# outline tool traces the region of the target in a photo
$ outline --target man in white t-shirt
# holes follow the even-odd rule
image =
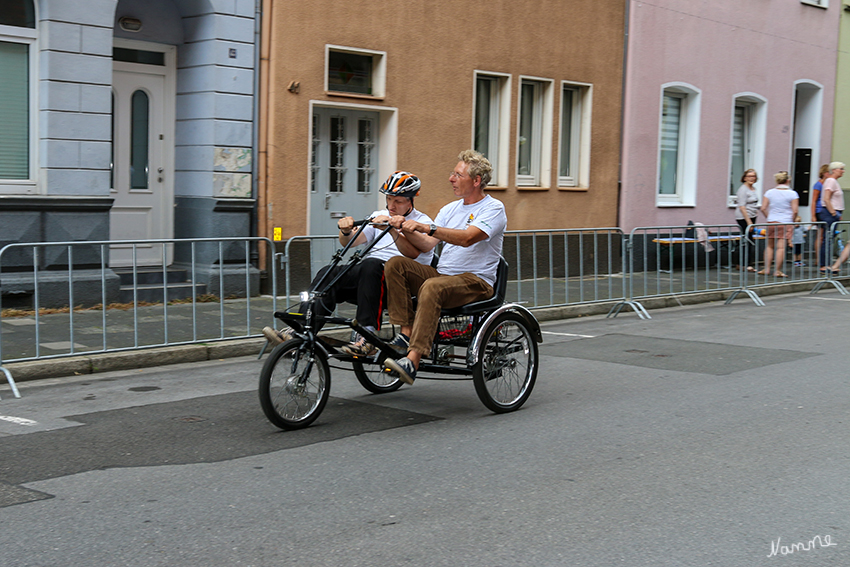
[[[401,334],[393,340],[394,347],[401,345],[409,338],[406,357],[397,360],[386,358],[385,367],[396,372],[405,383],[412,384],[422,356],[430,352],[442,308],[456,307],[492,297],[507,221],[504,205],[489,195],[485,195],[484,190],[491,177],[492,166],[484,156],[472,150],[466,150],[459,155],[459,161],[449,178],[454,192],[460,199],[443,207],[432,224],[407,220],[397,225],[407,238],[405,244],[425,249],[441,240],[445,243],[437,267],[420,264],[400,256],[388,261],[385,268],[390,322],[401,327]],[[418,296],[418,309],[414,312],[411,296]]]
[[[364,328],[374,331],[380,327],[380,319],[383,308],[384,266],[387,260],[402,255],[414,262],[430,265],[433,257],[433,244],[425,243],[423,249],[406,242],[407,238],[398,228],[392,228],[369,252],[357,265],[347,271],[343,276],[314,306],[314,313],[323,316],[330,315],[341,301],[357,304],[356,319]],[[387,209],[376,211],[370,215],[371,223],[386,224],[392,220],[394,225],[400,226],[403,221],[431,223],[430,217],[414,208],[414,197],[419,194],[421,183],[417,177],[407,172],[399,171],[393,173],[381,187],[380,192],[386,195]],[[338,219],[339,241],[345,246],[354,236],[354,219],[350,216]],[[369,244],[381,235],[384,228],[370,224],[361,232],[354,245]],[[341,349],[349,354],[368,355],[375,349],[361,337]],[[262,332],[273,345],[291,339],[291,334],[285,329],[277,331],[267,326]],[[310,286],[311,291],[325,273],[329,271],[329,265],[319,271]],[[338,264],[327,277],[331,279],[348,266]],[[299,312],[305,312],[306,306],[302,304]]]

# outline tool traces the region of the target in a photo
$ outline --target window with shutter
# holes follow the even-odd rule
[[[29,178],[29,127],[29,45],[21,43],[0,42],[0,84],[0,114],[3,118],[0,122],[0,179],[12,179],[17,180]]]

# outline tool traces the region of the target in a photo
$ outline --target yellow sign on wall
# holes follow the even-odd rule
[[[276,241],[281,241],[282,239],[282,228],[280,227],[274,227],[273,232],[273,240]]]

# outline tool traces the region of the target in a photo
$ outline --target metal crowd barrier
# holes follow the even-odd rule
[[[760,287],[788,282],[812,281],[815,285],[812,294],[829,284],[842,293],[847,293],[834,274],[822,273],[818,268],[816,233],[826,227],[821,223],[797,223],[790,225],[802,239],[796,250],[790,238],[782,270],[787,277],[777,276],[774,270],[768,275],[758,273],[763,267],[768,223],[760,223],[744,236],[737,224],[691,225],[634,228],[627,236],[618,228],[505,231],[503,253],[510,266],[507,300],[539,308],[598,302],[616,302],[607,315],[614,318],[624,307],[631,307],[640,318],[651,318],[641,301],[649,298],[675,296],[712,291],[731,291],[726,303],[731,303],[743,292],[758,306],[765,305],[757,292]],[[287,241],[284,253],[277,256],[285,272],[287,300],[298,301],[292,294],[308,287],[310,281],[338,247],[337,236],[296,236]],[[826,254],[834,258],[838,239],[828,239]],[[301,243],[305,248],[297,260],[293,254],[294,245]],[[799,255],[799,264],[795,264],[795,255]],[[292,283],[297,275],[298,285]]]
[[[818,245],[818,237],[826,228],[825,222],[808,223],[798,222],[779,225],[775,223],[758,223],[753,225],[753,229],[748,236],[757,245],[750,248],[754,253],[753,269],[743,266],[741,289],[728,298],[727,304],[734,300],[738,292],[754,293],[760,287],[783,283],[812,281],[816,284],[810,293],[815,293],[826,284],[830,284],[843,294],[847,294],[840,282],[832,278],[830,273],[821,272],[820,267],[823,263]],[[824,255],[827,265],[832,265],[835,239],[828,238],[825,244]],[[777,247],[781,241],[779,237],[791,235],[785,239],[785,249],[778,255],[783,264],[777,268]],[[768,259],[771,264],[768,271]]]
[[[617,228],[505,231],[503,253],[509,265],[509,281],[506,300],[524,304],[532,308],[554,307],[580,303],[605,302],[624,298],[625,288],[622,258],[623,232]],[[302,235],[291,237],[285,244],[283,253],[277,255],[277,261],[285,275],[285,296],[287,301],[295,302],[300,291],[305,290],[320,268],[329,263],[332,255],[339,246],[337,236],[329,235],[311,236]]]
[[[584,303],[605,302],[624,299],[626,290],[623,274],[623,247],[624,235],[621,229],[614,227],[603,228],[505,231],[503,253],[509,264],[510,279],[506,295],[506,300],[524,304],[531,308],[553,307]]]
[[[734,265],[739,263],[741,234],[738,225],[700,225],[652,227],[639,227],[631,230],[626,244],[625,259],[628,280],[626,298],[611,308],[608,317],[614,317],[625,307],[631,307],[641,319],[651,318],[639,299],[703,292],[738,289],[740,284],[735,271],[730,269],[730,259]]]
[[[825,229],[824,223],[790,223],[785,226],[790,237],[785,240],[780,269],[776,269],[776,246],[780,244],[775,236],[787,234],[774,223],[758,223],[743,235],[737,225],[692,225],[636,228],[630,232],[626,246],[627,291],[626,298],[611,308],[608,317],[616,316],[624,307],[631,307],[640,318],[651,318],[639,300],[657,297],[682,295],[711,291],[731,291],[725,303],[730,305],[741,292],[750,297],[756,305],[765,306],[757,292],[759,287],[792,282],[813,282],[812,294],[830,283],[842,294],[848,293],[830,271],[822,272],[819,268],[818,232]],[[831,266],[838,238],[828,238],[823,255]],[[771,269],[767,272],[766,259],[767,246],[771,247]]]
[[[14,292],[7,283],[10,277],[29,279],[35,308],[33,318],[16,318],[16,334],[27,325],[31,326],[30,345],[10,356],[4,340],[2,311],[0,315],[0,366],[17,398],[19,394],[12,377],[2,363],[258,336],[270,313],[278,309],[278,265],[284,274],[284,297],[288,303],[295,302],[321,267],[327,264],[339,245],[336,235],[295,236],[286,241],[283,253],[275,253],[273,243],[267,238],[193,239],[134,241],[65,242],[12,244],[0,249],[0,280],[5,294]],[[503,254],[510,265],[507,300],[536,308],[616,301],[607,316],[615,316],[627,306],[643,319],[651,318],[640,300],[712,291],[730,291],[727,305],[743,292],[758,305],[764,305],[757,292],[760,287],[786,282],[810,281],[815,284],[811,294],[830,284],[843,294],[848,293],[834,273],[820,271],[816,234],[827,227],[822,223],[795,223],[804,238],[796,251],[791,243],[781,270],[787,277],[757,273],[763,269],[767,224],[757,224],[750,234],[742,235],[737,225],[693,225],[635,228],[627,236],[618,228],[505,231]],[[204,258],[210,259],[209,247],[218,248],[212,255],[219,286],[217,308],[212,309],[192,294],[191,308],[169,304],[168,285],[162,284],[160,303],[150,307],[139,302],[137,247],[161,246],[161,260],[157,267],[167,282],[172,255],[183,257],[191,273],[192,289],[196,290],[197,272],[196,248],[206,246]],[[42,281],[49,275],[55,289],[58,275],[69,305],[77,305],[78,287],[83,279],[98,289],[98,300],[100,308],[83,311],[71,310],[66,314],[64,341],[57,341],[56,316],[45,330],[40,309]],[[110,246],[125,246],[132,249],[133,299],[131,313],[101,307],[107,303],[108,274]],[[270,274],[273,291],[270,304],[261,308],[262,317],[252,317],[251,246],[266,246],[266,257],[275,259]],[[240,330],[232,333],[233,306],[222,300],[228,295],[224,283],[234,268],[244,270],[245,307]],[[835,223],[823,255],[830,265],[843,247],[837,234],[847,235],[850,222]],[[161,323],[157,341],[140,341],[140,329],[152,319]],[[90,348],[75,342],[81,335],[99,337],[100,346]],[[64,352],[43,353],[45,337],[54,341],[50,349],[64,348]],[[242,249],[235,264],[233,247]]]
[[[844,264],[850,255],[850,248],[847,248],[847,239],[850,234],[850,221],[839,221],[828,227],[823,223],[816,223],[823,232],[821,236],[827,233],[824,245],[825,253],[825,261],[817,263],[828,268],[810,293],[816,293],[826,285],[831,285],[843,295],[850,294],[843,284],[834,278],[839,276]],[[841,259],[841,265],[838,272],[831,270],[832,264]],[[820,260],[820,254],[813,256]],[[846,249],[848,256],[843,255]]]
[[[276,254],[276,263],[281,266],[285,277],[285,296],[288,303],[292,301],[294,287],[296,295],[306,288],[309,283],[322,267],[330,263],[332,256],[340,245],[337,235],[300,235],[289,238],[286,242],[283,254]],[[305,243],[297,258],[293,246],[300,242]],[[298,282],[302,285],[294,286],[294,270],[299,274]]]
[[[252,296],[259,295],[259,272],[252,262],[258,248],[264,247],[267,258],[274,254],[273,242],[266,238],[199,238],[195,239],[177,239],[19,243],[7,245],[0,250],[0,365],[15,396],[21,397],[10,373],[3,365],[8,363],[207,342],[261,336],[261,324],[276,307],[276,296],[264,301],[265,305],[252,313]],[[182,302],[174,302],[176,273],[190,291]],[[132,299],[122,304],[120,275],[121,271],[130,282],[123,293],[131,293]],[[121,254],[128,266],[121,268],[110,268],[110,254]],[[142,266],[139,261],[139,250],[145,250],[144,258],[157,257],[154,265],[147,259]],[[17,316],[3,316],[4,309],[18,308]],[[152,273],[156,283],[145,284],[142,277]],[[276,289],[276,270],[271,270],[272,286]],[[204,285],[210,285],[205,296],[199,296]]]

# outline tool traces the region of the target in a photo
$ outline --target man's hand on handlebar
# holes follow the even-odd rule
[[[403,233],[408,234],[416,232],[423,232],[427,233],[428,229],[428,225],[424,225],[424,224],[414,220],[405,220],[400,227]]]
[[[403,215],[395,215],[388,218],[388,224],[400,231],[402,226],[406,219]]]
[[[349,233],[353,230],[354,226],[354,220],[352,216],[348,216],[342,218],[338,220],[338,228],[343,234]]]

